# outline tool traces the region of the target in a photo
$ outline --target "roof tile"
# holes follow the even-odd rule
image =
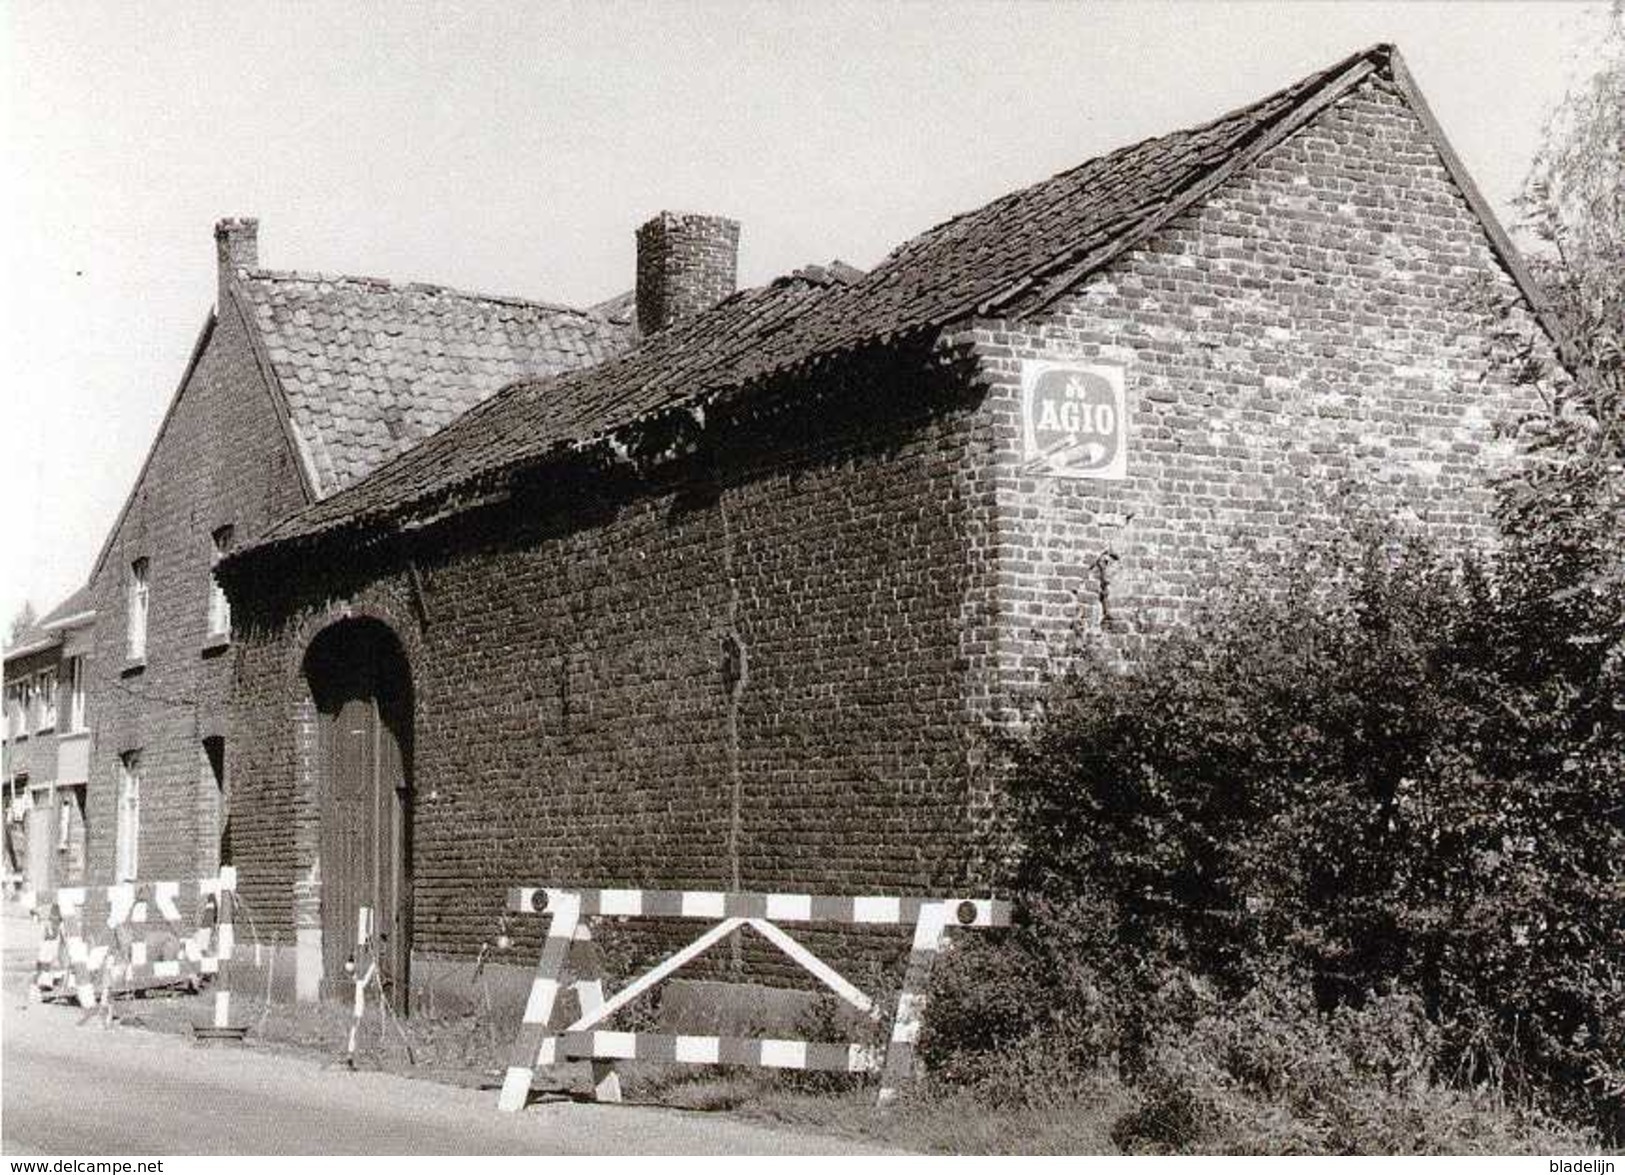
[[[1124,147],[943,223],[901,245],[868,275],[839,263],[805,268],[764,288],[739,292],[711,310],[650,337],[629,354],[554,378],[521,380],[342,494],[308,508],[275,526],[259,546],[387,520],[405,512],[455,508],[477,496],[457,492],[494,473],[599,439],[647,415],[746,391],[766,379],[837,355],[910,337],[929,338],[935,331],[977,313],[1023,313],[1150,237],[1165,221],[1334,99],[1391,63],[1392,46],[1376,46],[1210,123]],[[559,347],[593,342],[595,335],[582,331]],[[625,316],[624,299],[599,306]]]
[[[244,270],[236,285],[261,333],[267,358],[286,396],[290,419],[312,457],[317,494],[324,497],[350,484],[511,381],[552,375],[622,353],[632,344],[636,330],[626,318],[506,297],[474,296],[439,286],[267,270]],[[388,400],[404,405],[416,423],[409,431],[390,427],[381,411]],[[387,395],[373,393],[387,379]]]

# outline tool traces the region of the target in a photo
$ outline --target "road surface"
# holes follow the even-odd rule
[[[743,1154],[853,1153],[861,1148],[846,1140],[768,1129],[712,1115],[636,1106],[603,1106],[562,1101],[539,1103],[516,1115],[496,1112],[496,1092],[462,1089],[385,1073],[326,1068],[316,1060],[226,1046],[199,1047],[188,1039],[129,1028],[79,1027],[80,1013],[71,1007],[24,1005],[34,943],[32,925],[10,913],[3,920],[3,1006],[0,1010],[0,1058],[3,1062],[3,1116],[0,1120],[0,1147],[7,1156],[61,1156],[170,1154],[500,1154],[736,1153]]]

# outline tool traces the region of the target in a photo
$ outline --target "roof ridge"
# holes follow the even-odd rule
[[[598,306],[582,307],[516,295],[484,293],[436,283],[398,280],[368,276],[315,271],[255,267],[238,269],[237,274],[250,280],[312,284],[342,284],[367,288],[383,292],[419,293],[452,297],[468,301],[483,302],[579,315],[583,317],[612,321]]]
[[[1380,42],[1196,127],[1179,128],[1106,153],[959,215],[905,241],[851,284],[813,282],[805,267],[760,286],[743,288],[691,321],[645,339],[633,349],[590,368],[516,380],[436,436],[340,494],[287,518],[234,559],[247,559],[256,550],[351,528],[378,538],[389,529],[367,530],[393,517],[400,528],[445,516],[476,502],[458,495],[508,469],[533,466],[563,449],[582,449],[628,425],[685,406],[704,406],[842,356],[908,340],[924,340],[973,316],[1040,313],[1081,279],[1139,245],[1351,94],[1370,84],[1398,83],[1429,138],[1439,146],[1443,135],[1424,113],[1396,47]],[[1495,241],[1493,216],[1473,206]]]
[[[1112,161],[1169,139],[1202,133],[1277,101],[1289,94],[1314,89],[1337,76],[1361,59],[1380,57],[1373,65],[1383,66],[1395,50],[1391,42],[1377,42],[1332,64],[1248,102],[1243,103],[1202,123],[1178,127],[1136,139],[1100,153],[975,206],[949,216],[902,241],[867,272],[882,270],[887,262],[914,246],[923,246],[931,238],[958,222],[987,213],[993,208],[1012,204],[1037,191],[1091,168],[1099,169]],[[1066,199],[1065,193],[1057,193],[1056,201]]]

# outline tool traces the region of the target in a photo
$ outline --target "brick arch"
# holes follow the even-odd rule
[[[420,679],[423,652],[419,629],[409,608],[401,607],[393,600],[374,596],[362,601],[337,600],[310,611],[299,623],[290,640],[283,642],[284,654],[282,673],[287,696],[295,698],[309,690],[304,678],[306,658],[312,645],[325,631],[346,621],[373,620],[388,628],[402,650],[414,680]]]
[[[422,677],[423,652],[418,630],[408,611],[394,606],[394,601],[371,599],[363,602],[335,601],[306,615],[285,645],[283,676],[294,746],[296,788],[293,829],[295,867],[291,898],[296,943],[295,984],[299,1000],[319,999],[323,969],[321,852],[321,775],[318,710],[306,672],[308,657],[316,641],[340,625],[367,620],[382,626],[397,643],[416,697]]]

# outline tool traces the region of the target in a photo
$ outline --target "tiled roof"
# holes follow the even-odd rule
[[[507,383],[591,365],[628,349],[635,333],[628,318],[511,298],[474,295],[432,285],[394,283],[373,279],[261,270],[239,270],[234,283],[259,334],[265,356],[286,398],[290,419],[315,478],[317,495],[325,496],[353,482],[436,431]]]
[[[735,360],[741,352],[768,345],[772,335],[858,271],[838,263],[829,267],[809,267],[764,287],[738,292],[706,313],[678,323],[645,341],[639,349],[591,369],[513,384],[355,486],[284,520],[245,552],[289,536],[327,528],[358,515],[386,512],[434,485],[460,485],[585,438],[597,437],[687,399],[685,388],[708,385],[708,372]]]
[[[736,295],[706,313],[655,336],[619,360],[553,380],[511,386],[444,432],[348,491],[286,519],[257,546],[306,538],[333,530],[365,530],[409,514],[421,518],[459,510],[481,499],[477,485],[500,470],[531,464],[573,446],[579,448],[642,417],[683,404],[695,409],[742,394],[776,374],[800,370],[840,355],[922,339],[972,315],[1030,315],[1155,232],[1376,72],[1396,79],[1425,121],[1432,122],[1392,46],[1378,45],[1207,124],[1127,146],[941,224],[902,245],[867,275],[835,267],[805,270],[768,288]],[[1441,152],[1466,189],[1471,186],[1440,137]],[[1515,250],[1503,242],[1497,246],[1516,268]],[[1501,229],[1480,209],[1493,240]]]
[[[92,602],[89,584],[81,587],[45,614],[37,619],[14,641],[9,642],[3,655],[6,659],[27,654],[51,647],[62,640],[61,632],[54,626],[54,622],[86,614],[92,611]]]
[[[91,586],[87,583],[75,591],[44,615],[38,622],[40,627],[47,628],[57,627],[58,622],[94,612]]]

